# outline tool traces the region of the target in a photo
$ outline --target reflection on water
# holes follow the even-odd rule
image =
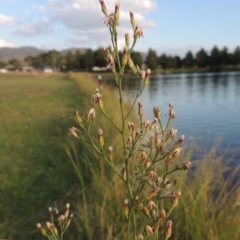
[[[222,73],[204,73],[161,75],[155,75],[151,77],[149,83],[139,100],[143,103],[145,118],[149,119],[153,119],[152,110],[154,106],[160,107],[163,116],[168,110],[168,102],[172,100],[176,113],[176,118],[173,122],[173,127],[178,128],[178,132],[185,135],[189,142],[193,140],[202,150],[207,151],[212,147],[217,140],[221,140],[217,152],[226,154],[228,157],[235,154],[234,159],[235,164],[239,164],[240,160],[240,72],[226,72]],[[133,99],[137,85],[137,81],[129,78],[124,81],[124,96],[130,99]],[[197,152],[195,158],[202,157]],[[165,122],[168,118],[164,117]]]

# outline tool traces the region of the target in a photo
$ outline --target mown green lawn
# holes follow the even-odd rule
[[[66,170],[69,163],[66,153],[63,147],[64,142],[69,139],[68,132],[68,128],[73,124],[74,120],[73,112],[79,102],[79,90],[74,82],[66,79],[64,75],[14,75],[2,74],[0,77],[0,194],[0,238],[16,237],[20,239],[32,234],[39,217],[45,209],[47,214],[48,205],[53,204],[55,200],[62,199],[67,196],[66,190],[71,182],[71,172],[69,176]]]

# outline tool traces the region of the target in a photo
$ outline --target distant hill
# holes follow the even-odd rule
[[[9,60],[14,58],[19,60],[23,62],[24,58],[30,55],[32,56],[36,56],[45,52],[51,51],[49,50],[44,50],[33,47],[22,47],[18,48],[2,47],[4,48],[0,48],[0,61],[8,62]],[[81,52],[79,53],[83,53],[87,50],[84,48],[68,48],[70,49],[66,49],[59,52],[64,56],[70,51],[74,54],[78,49]]]
[[[25,57],[29,56],[29,55],[33,56],[37,56],[38,55],[52,50],[44,50],[33,47],[22,47],[18,48],[2,47],[4,48],[0,48],[0,61],[8,62],[11,59],[17,59],[21,61],[23,61]],[[78,49],[81,54],[82,54],[86,52],[87,49],[85,48],[76,48],[73,47],[71,48],[60,51],[60,52],[64,57],[70,50],[74,55]],[[146,56],[147,54],[143,52],[141,52],[142,57],[144,61],[146,60]]]
[[[2,47],[4,48],[0,48],[0,61],[2,61],[6,62],[10,60],[11,59],[15,58],[21,61],[24,60],[25,57],[30,55],[35,56],[36,56],[42,53],[46,52],[46,51],[33,47],[22,47],[18,48]]]

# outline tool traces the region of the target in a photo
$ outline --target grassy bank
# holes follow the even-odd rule
[[[66,202],[70,202],[75,216],[66,239],[98,239],[102,240],[123,239],[126,228],[126,224],[124,220],[122,191],[123,187],[119,182],[117,177],[94,151],[85,144],[72,140],[67,133],[69,127],[75,125],[74,110],[78,109],[83,119],[91,107],[91,97],[95,92],[97,85],[97,80],[87,73],[77,74],[72,73],[65,76],[61,75],[51,76],[42,75],[36,76],[0,75],[0,142],[0,187],[1,191],[0,200],[0,238],[24,239],[44,239],[36,229],[36,223],[40,221],[45,222],[48,218],[47,208],[53,206],[55,200],[60,210]],[[202,160],[193,164],[197,170],[186,178],[184,172],[182,176],[183,180],[181,188],[183,189],[179,204],[171,216],[173,223],[173,235],[171,239],[183,239],[238,240],[240,236],[239,228],[240,204],[240,181],[232,181],[239,173],[239,168],[232,169],[222,164],[221,158],[216,156],[214,150]],[[117,169],[121,169],[123,160],[118,158],[118,153],[121,149],[121,143],[115,131],[95,107],[97,117],[91,130],[96,136],[99,128],[103,128],[106,148],[113,145],[114,151],[114,159]],[[112,89],[104,86],[103,93],[103,103],[107,113],[114,119],[118,119],[119,113],[118,100],[113,94]],[[193,151],[185,145],[186,151],[185,158],[191,158],[187,152]],[[129,121],[133,121],[134,116],[130,116]],[[228,172],[228,178],[224,178],[226,172]]]

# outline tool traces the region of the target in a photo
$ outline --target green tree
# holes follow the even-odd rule
[[[232,57],[233,61],[232,60],[234,66],[235,65],[239,65],[240,63],[240,47],[239,46],[237,47],[236,48],[233,53]]]
[[[95,52],[94,50],[95,65],[99,67],[105,67],[106,65],[106,60],[104,59],[105,57],[104,58],[104,53],[102,49],[100,48],[98,48]]]
[[[70,71],[74,70],[75,62],[74,56],[70,50],[66,55],[65,58],[66,70],[69,71]]]
[[[138,65],[140,68],[141,70],[142,63],[143,63],[141,54],[142,53],[133,51],[131,54],[131,57],[135,65]]]
[[[224,66],[229,65],[230,64],[230,60],[229,56],[228,49],[227,47],[224,47],[220,53],[221,57],[221,65]]]
[[[60,54],[61,53],[55,50],[51,50],[53,51],[49,51],[46,56],[47,62],[49,66],[53,69],[55,70],[53,71],[59,71],[62,64],[62,55]]]
[[[188,51],[186,54],[185,59],[184,57],[183,63],[185,67],[190,68],[194,67],[195,61],[193,55],[191,51]]]
[[[160,68],[166,69],[167,67],[167,62],[168,58],[166,54],[164,53],[159,57],[158,58],[158,64],[162,67]]]
[[[198,67],[203,68],[207,67],[209,64],[209,57],[206,51],[202,48],[196,53],[196,63]]]
[[[156,52],[157,51],[155,51],[150,48],[148,52],[146,60],[146,64],[147,64],[149,68],[153,70],[157,68],[158,64],[158,58]]]
[[[21,64],[19,60],[15,59],[12,59],[7,62],[15,67],[21,66]]]
[[[212,50],[211,49],[210,62],[211,67],[217,68],[221,66],[221,53],[217,47],[218,46],[214,46]]]
[[[89,70],[93,69],[92,68],[95,64],[95,60],[93,51],[91,49],[87,49],[85,53],[83,55],[83,62],[85,69],[89,71]]]

